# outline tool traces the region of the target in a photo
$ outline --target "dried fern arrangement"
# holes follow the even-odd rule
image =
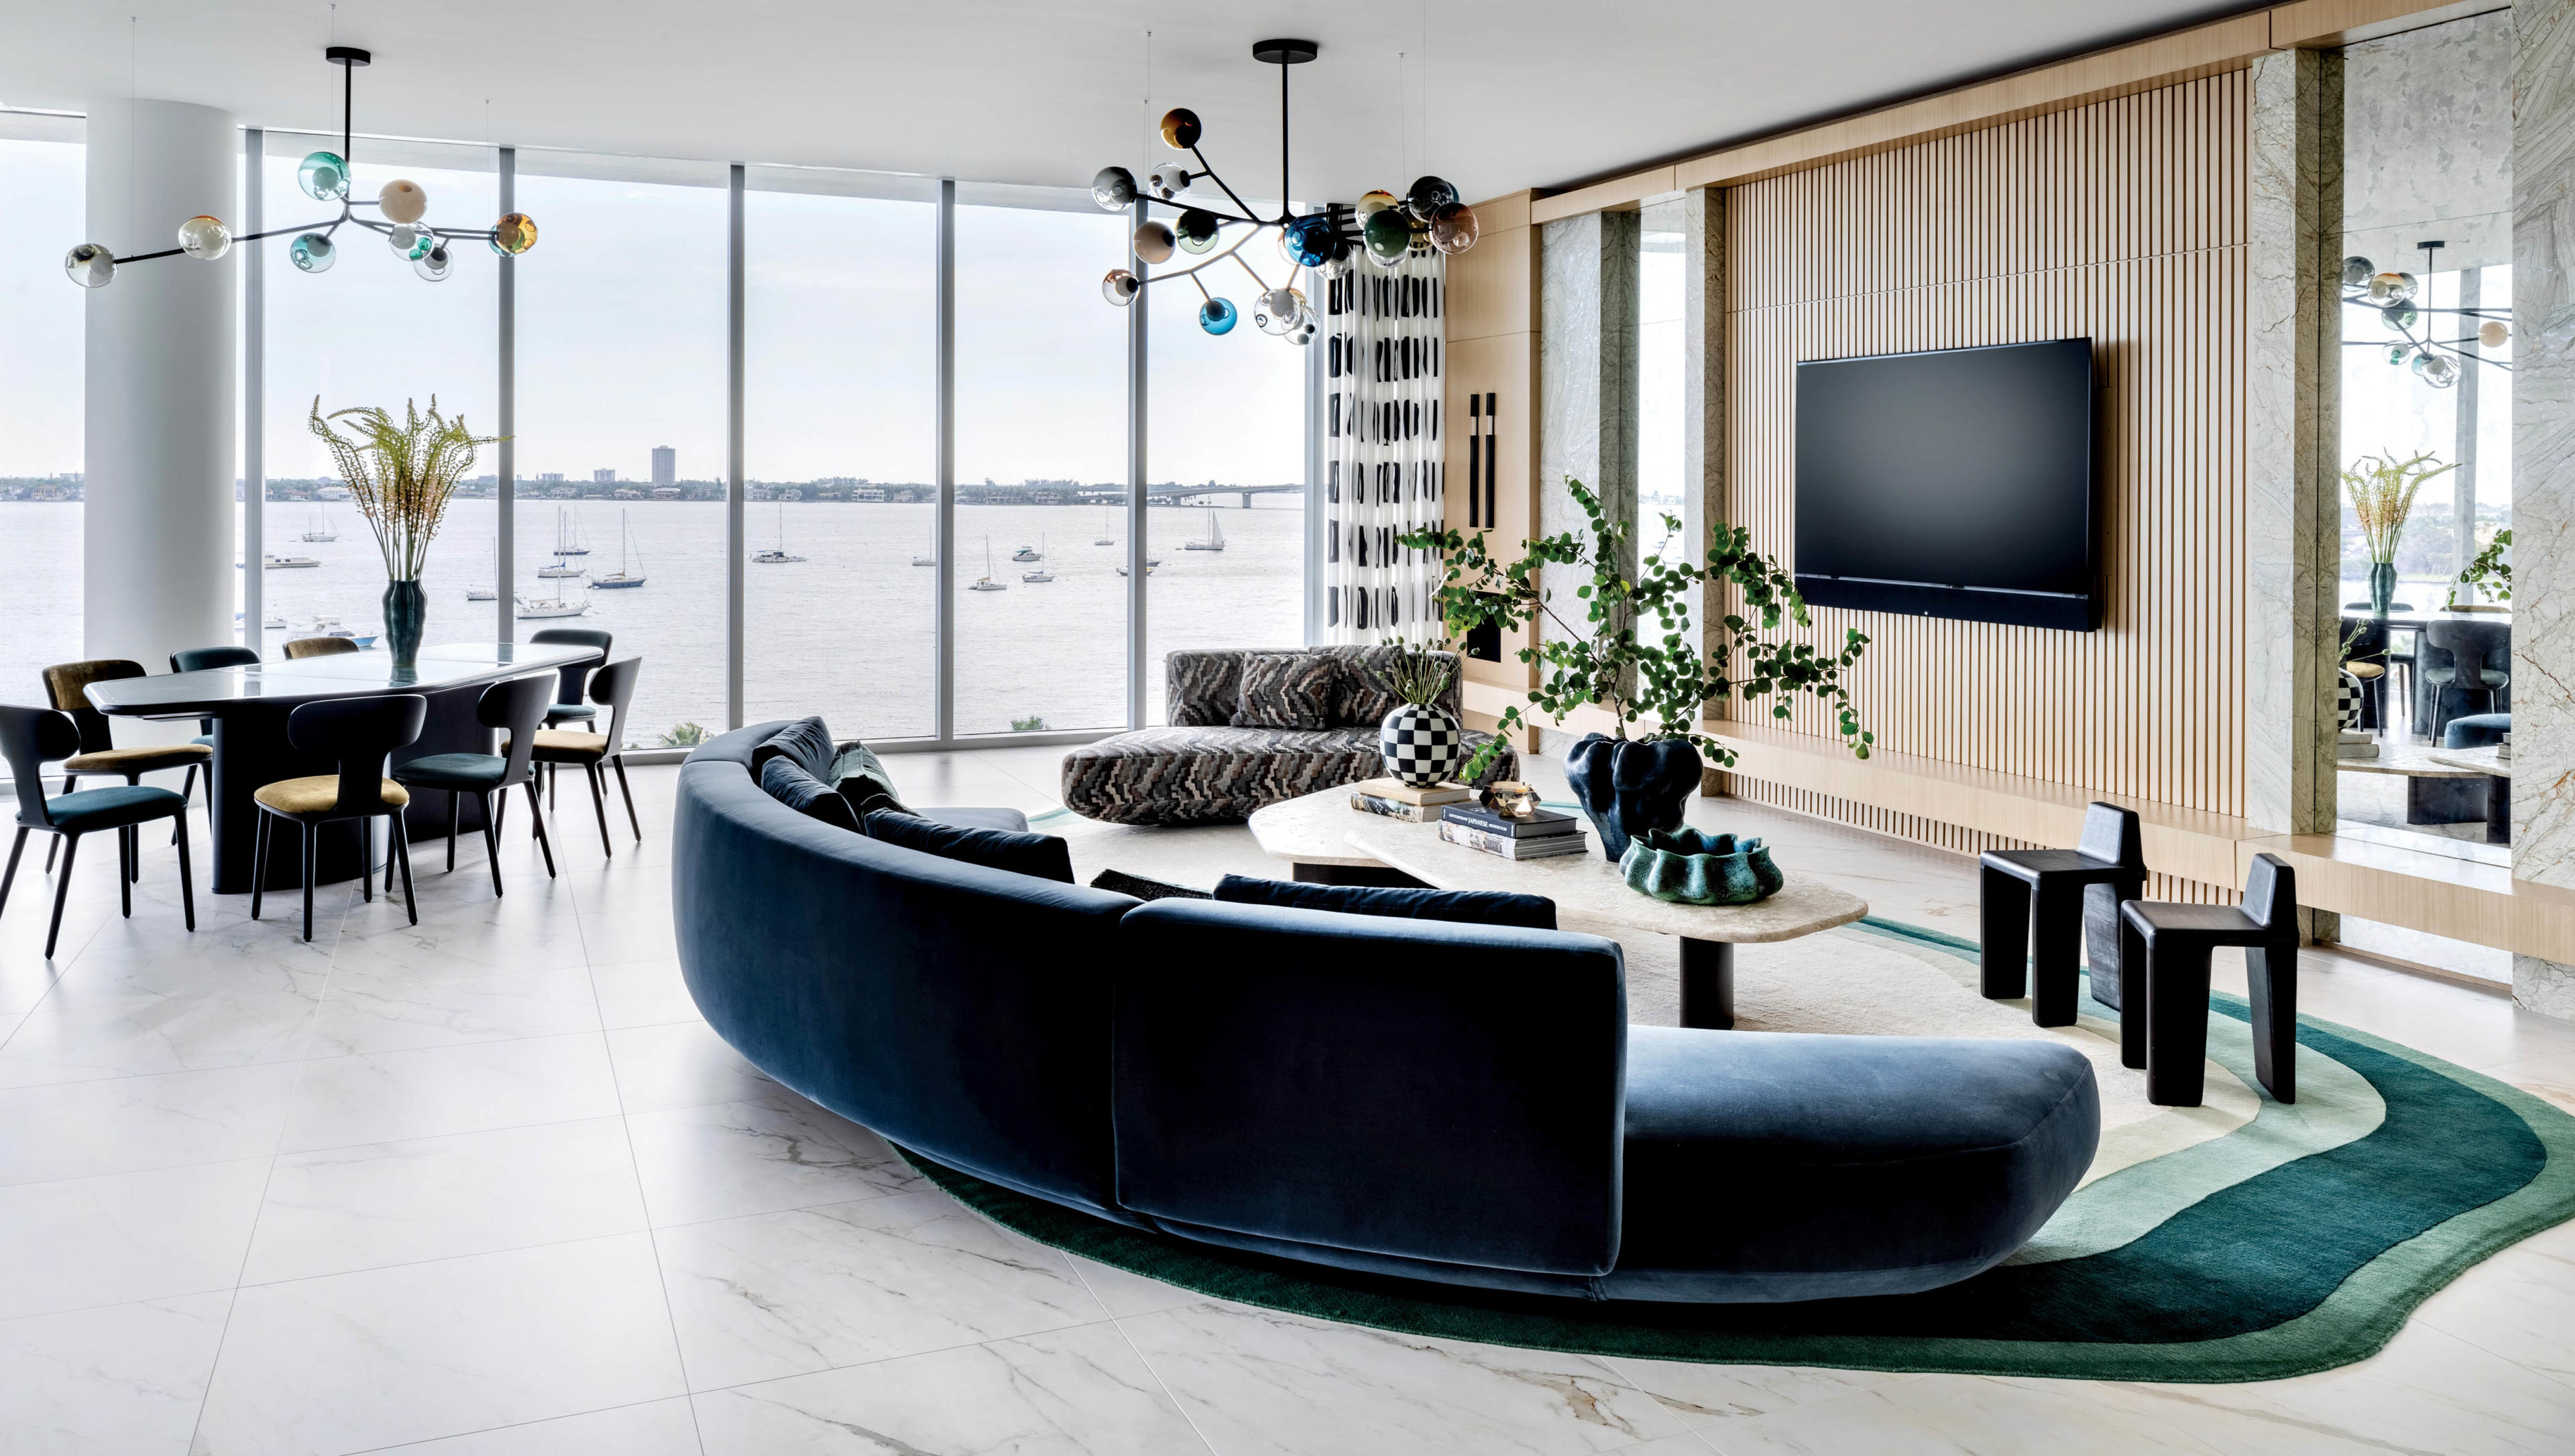
[[[461,416],[450,420],[439,411],[435,396],[425,414],[407,400],[405,418],[399,422],[381,407],[360,407],[322,414],[317,395],[308,421],[312,433],[326,442],[354,500],[375,535],[392,582],[417,582],[425,565],[429,546],[442,526],[458,483],[472,466],[480,446],[497,443],[499,437],[474,437]],[[351,433],[345,435],[331,423],[353,417]]]
[[[2427,453],[2404,461],[2373,455],[2361,457],[2341,475],[2355,519],[2359,525],[2374,564],[2392,565],[2417,494],[2424,483],[2455,469],[2456,465],[2430,466],[2435,457]]]

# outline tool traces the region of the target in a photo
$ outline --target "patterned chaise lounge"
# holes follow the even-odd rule
[[[1130,731],[1072,750],[1063,762],[1063,801],[1077,813],[1109,822],[1170,825],[1242,820],[1262,806],[1382,773],[1377,744],[1378,723],[1397,703],[1382,677],[1388,650],[1371,646],[1266,650],[1265,655],[1305,653],[1330,658],[1338,666],[1330,716],[1321,728],[1239,727],[1244,660],[1253,650],[1174,651],[1167,658],[1169,727]],[[1516,756],[1506,746],[1478,780],[1516,777]],[[1472,729],[1464,735],[1469,754],[1493,735]],[[1458,691],[1453,683],[1441,706],[1458,714]]]

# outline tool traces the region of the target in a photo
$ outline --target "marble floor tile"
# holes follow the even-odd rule
[[[928,1186],[877,1134],[782,1089],[767,1098],[629,1115],[635,1160],[655,1227],[880,1197]]]
[[[425,892],[421,924],[410,924],[400,902],[353,906],[334,954],[334,968],[419,978],[490,975],[497,972],[546,970],[585,964],[586,952],[572,893],[541,876],[514,876],[506,896],[493,900],[488,876],[460,874]]]
[[[319,978],[308,989],[226,992],[71,1003],[61,989],[26,1015],[0,1052],[0,1086],[17,1086],[293,1060],[301,1055],[318,1005]]]
[[[334,969],[315,1022],[308,1055],[325,1057],[599,1030],[600,1018],[589,969],[577,963],[565,968],[472,974],[412,975],[396,965],[370,969]]]
[[[658,1230],[656,1236],[692,1389],[707,1390],[1103,1320],[1108,1315],[1057,1252],[1002,1230],[937,1192],[926,1192]]]
[[[300,1068],[294,1062],[104,1079],[0,1090],[0,1184],[81,1177],[186,1164],[266,1156],[274,1152]]]
[[[1484,1346],[1346,1326],[1243,1306],[1208,1302],[1119,1321],[1123,1329],[1215,1450],[1227,1456],[1311,1456],[1360,1451],[1376,1456],[1500,1456],[1504,1453],[1595,1453],[1684,1433],[1682,1420],[1650,1396],[1625,1384],[1609,1367],[1589,1357]]]
[[[270,1166],[263,1157],[0,1187],[0,1319],[229,1289],[237,1280]]]
[[[687,1398],[672,1398],[388,1448],[380,1448],[371,1456],[699,1456],[701,1449],[694,1413]]]
[[[702,1020],[702,1015],[683,978],[680,965],[676,958],[619,964],[596,963],[590,968],[603,1024],[617,1028]]]
[[[700,1394],[694,1398],[707,1456],[880,1456],[884,1453],[1009,1452],[1016,1456],[1210,1456],[1208,1447],[1115,1325],[1100,1323]]]
[[[199,1430],[195,1456],[328,1456],[511,1426],[679,1395],[683,1384],[649,1236],[634,1234],[245,1288],[238,1294]]]
[[[1621,1357],[1601,1357],[1622,1379],[1656,1397],[1693,1428],[1719,1428],[1728,1422],[1879,1388],[1915,1378],[1909,1374],[1750,1365],[1718,1365]]]
[[[2565,1223],[2535,1235],[2493,1256],[2419,1306],[2411,1322],[2445,1331],[2475,1347],[2575,1386],[2575,1223]]]
[[[0,1452],[76,1456],[183,1456],[188,1450],[233,1297],[229,1291],[103,1307],[0,1322]]]
[[[1097,1298],[1119,1319],[1204,1301],[1208,1296],[1068,1252],[1067,1259]]]
[[[615,963],[674,958],[679,953],[674,928],[666,907],[658,912],[621,903],[594,910],[585,905],[579,920],[586,956],[593,963]]]
[[[1861,1452],[1894,1456],[2056,1456],[2076,1451],[2103,1456],[2230,1456],[2138,1401],[2111,1398],[2116,1389],[2091,1383],[2043,1381],[2015,1382],[1967,1376],[1931,1375],[1700,1428],[1703,1439],[1727,1456],[1816,1456]]]
[[[704,1021],[686,1022],[610,1030],[606,1037],[615,1068],[618,1091],[629,1115],[675,1108],[754,1099],[780,1094],[786,1089],[752,1067]]]
[[[591,1032],[307,1061],[280,1149],[303,1151],[614,1115],[620,1110],[603,1036]]]
[[[0,1017],[13,1021],[41,1002],[74,962],[85,939],[74,941],[67,932],[52,961],[42,956],[43,921],[22,907],[18,914],[0,913]],[[24,937],[14,933],[30,920],[35,921],[35,934],[31,943],[15,943]]]
[[[2501,1063],[2483,1069],[2487,1074],[2516,1085],[2570,1112],[2575,1112],[2575,1051]]]
[[[272,1173],[242,1281],[255,1284],[639,1231],[647,1226],[623,1119],[605,1117],[280,1156]]]

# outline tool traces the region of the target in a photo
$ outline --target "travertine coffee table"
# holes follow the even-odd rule
[[[1813,879],[1790,874],[1780,892],[1748,906],[1692,906],[1655,900],[1629,889],[1586,828],[1587,853],[1526,861],[1509,860],[1442,841],[1434,824],[1412,823],[1351,810],[1346,786],[1264,807],[1252,816],[1251,827],[1265,851],[1290,862],[1295,879],[1321,882],[1386,881],[1388,869],[1435,888],[1502,890],[1546,896],[1556,904],[1561,920],[1594,926],[1670,934],[1680,937],[1680,1020],[1686,1026],[1726,1029],[1734,1025],[1733,945],[1787,940],[1858,920],[1869,908],[1861,898]]]

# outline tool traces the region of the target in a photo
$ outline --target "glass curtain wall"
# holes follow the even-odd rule
[[[1643,208],[1639,225],[1637,425],[1637,515],[1634,538],[1639,560],[1649,556],[1703,558],[1704,543],[1695,546],[1662,525],[1663,517],[1686,520],[1684,375],[1688,365],[1685,335],[1685,205],[1674,201]],[[1668,632],[1689,633],[1685,615],[1676,621],[1640,620],[1635,626],[1640,640],[1658,642]]]
[[[82,658],[84,292],[65,283],[60,267],[66,228],[76,229],[85,209],[85,155],[77,119],[0,114],[0,703],[42,703],[41,668]]]
[[[821,713],[838,732],[872,738],[928,736],[935,721],[935,400],[937,185],[934,181],[756,166],[746,176],[746,353],[745,720],[749,723]]]
[[[720,165],[521,151],[515,202],[540,228],[540,246],[517,263],[515,611],[520,641],[551,625],[613,633],[613,656],[645,660],[627,723],[629,743],[682,745],[724,728],[728,715],[728,544],[726,493],[730,240],[729,169]],[[601,585],[621,573],[643,585],[623,588]],[[655,485],[657,457],[673,484]]]
[[[266,490],[263,540],[244,552],[244,570],[262,571],[263,624],[244,639],[274,659],[290,639],[338,634],[372,644],[380,635],[387,566],[374,536],[355,509],[325,443],[311,429],[312,414],[375,406],[402,420],[410,407],[462,417],[478,435],[498,434],[498,287],[495,260],[462,249],[445,281],[428,282],[378,234],[352,225],[339,229],[331,267],[313,274],[294,266],[291,234],[246,245],[266,289],[263,426]],[[498,517],[492,447],[485,447],[432,547],[423,579],[430,594],[426,642],[491,640],[493,606],[467,601],[467,585],[492,583],[489,555]],[[362,196],[399,177],[416,181],[425,192],[432,224],[479,228],[499,215],[495,149],[357,140],[351,175]],[[296,184],[302,157],[339,139],[274,131],[266,135],[263,174],[265,227],[289,226],[336,216],[338,203],[311,199]]]

